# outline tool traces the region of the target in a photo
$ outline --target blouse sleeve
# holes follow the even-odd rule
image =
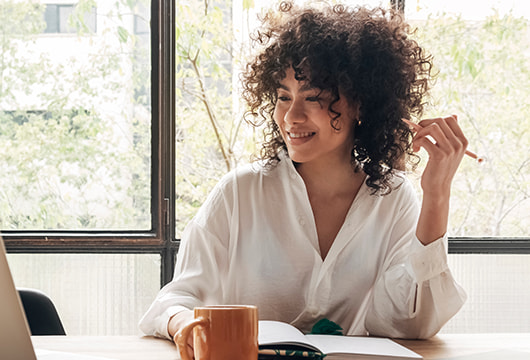
[[[374,286],[370,308],[367,314],[365,325],[370,335],[398,338],[428,338],[436,334],[449,319],[457,313],[466,300],[466,294],[453,277],[447,262],[447,235],[425,246],[414,236],[417,218],[417,209],[413,206],[404,211],[399,218],[392,235],[397,238],[390,243],[395,244],[387,257],[388,261]]]
[[[147,335],[162,337],[170,339],[167,328],[169,320],[173,315],[181,311],[208,304],[221,303],[223,297],[221,284],[227,265],[227,247],[229,207],[226,196],[222,188],[222,184],[218,184],[194,218],[187,226],[182,235],[173,278],[168,284],[161,289],[154,301],[139,323],[140,330]]]

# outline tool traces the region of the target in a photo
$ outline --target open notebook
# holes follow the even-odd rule
[[[105,358],[80,355],[71,353],[42,350],[34,350],[30,335],[29,327],[26,320],[25,314],[8,265],[3,239],[0,236],[0,345],[0,359],[19,360],[100,360]]]

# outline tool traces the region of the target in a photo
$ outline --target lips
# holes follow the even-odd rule
[[[294,139],[299,139],[308,138],[314,135],[316,133],[314,132],[287,132],[289,138]]]

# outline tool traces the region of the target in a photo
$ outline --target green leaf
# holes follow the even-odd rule
[[[120,26],[119,26],[117,30],[118,32],[118,36],[121,43],[126,43],[129,37],[129,33],[124,27]]]

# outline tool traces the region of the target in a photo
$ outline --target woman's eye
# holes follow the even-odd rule
[[[281,101],[288,101],[289,99],[289,97],[285,96],[278,96],[278,99]]]
[[[320,100],[321,99],[317,96],[314,96],[310,97],[306,97],[306,101],[315,102],[319,102]]]

